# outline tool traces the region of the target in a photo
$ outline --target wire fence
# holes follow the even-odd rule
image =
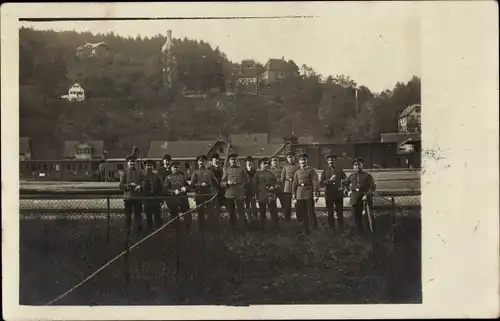
[[[230,216],[216,195],[144,198],[134,199],[140,219],[136,219],[126,207],[123,197],[115,192],[96,192],[25,194],[21,193],[20,206],[21,236],[21,288],[30,286],[32,291],[22,291],[20,300],[37,304],[131,304],[165,304],[203,304],[208,301],[225,303],[228,298],[215,298],[211,296],[221,292],[228,282],[241,282],[241,280],[228,280],[220,264],[237,267],[240,263],[237,257],[232,256],[227,245],[229,238],[240,237],[260,224],[247,217]],[[395,248],[389,249],[391,259],[391,271],[395,271],[398,218],[405,216],[420,217],[420,196],[394,192],[390,194],[373,194],[373,214],[375,226],[371,241],[375,252],[379,240],[373,236],[378,232],[390,240]],[[41,260],[52,260],[36,273],[54,276],[43,279],[37,286],[32,282],[35,278],[29,266]],[[390,293],[397,291],[397,280],[392,272],[386,283]],[[316,214],[320,217],[327,216],[324,200],[320,199],[316,204]],[[344,216],[350,216],[349,199],[344,199]],[[189,295],[198,292],[203,292],[205,297]]]

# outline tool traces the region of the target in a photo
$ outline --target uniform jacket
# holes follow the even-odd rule
[[[220,166],[216,166],[218,167],[212,165],[210,168],[216,179],[217,183],[215,186],[220,193],[221,191],[222,193],[223,189],[220,184],[221,184],[223,174],[223,170]]]
[[[376,191],[376,185],[374,181],[372,176],[368,173],[362,171],[358,173],[354,172],[344,181],[344,187],[351,191],[350,202],[351,206],[357,204],[368,191]]]
[[[160,167],[157,171],[160,178],[162,182],[162,184],[165,180],[167,176],[171,174],[171,170],[166,168],[167,167],[161,166]]]
[[[292,194],[295,195],[298,200],[305,199],[312,199],[314,195],[317,195],[319,186],[317,174],[313,167],[308,166],[303,169],[298,169],[295,173],[292,186]]]
[[[147,170],[144,174],[143,180],[141,186],[142,184],[142,192],[144,196],[161,196],[163,193],[163,184],[160,177],[157,173],[151,172],[147,172]]]
[[[137,169],[131,169],[129,168],[124,171],[120,177],[119,186],[120,190],[124,191],[124,199],[127,199],[131,197],[138,197],[142,196],[142,191],[135,191],[131,184],[134,183],[140,186],[144,178],[144,174],[141,170]]]
[[[187,190],[189,187],[189,185],[184,175],[185,174],[178,172],[180,173],[172,174],[168,175],[164,182],[164,188],[169,195],[174,196],[183,196],[187,195]],[[176,189],[181,189],[182,187],[186,187],[186,192],[180,192],[180,193],[176,195],[175,192]],[[175,198],[173,198],[172,201],[175,201]],[[169,202],[171,201],[170,199]]]
[[[225,197],[228,198],[243,199],[245,195],[245,191],[244,186],[249,183],[249,178],[244,169],[238,166],[232,167],[226,167],[223,172],[222,181],[222,186],[226,188]],[[228,185],[228,181],[234,182],[232,185]]]
[[[194,171],[191,179],[191,186],[195,189],[198,194],[209,194],[213,193],[217,186],[217,180],[213,172],[209,169],[198,169]],[[200,185],[205,182],[207,185],[205,188]]]
[[[254,176],[255,176],[256,172],[257,172],[255,168],[252,167],[249,171],[245,166],[245,171],[247,176],[248,176],[249,181],[245,184],[245,193],[247,194],[251,194],[255,193],[255,190],[253,188],[253,184],[252,184]]]
[[[328,167],[321,173],[319,182],[320,186],[325,187],[325,198],[329,198],[338,199],[343,198],[343,190],[342,181],[347,177],[344,171],[339,167],[335,166],[333,167]],[[330,181],[330,179],[334,174],[335,176],[334,181]]]
[[[258,170],[255,175],[253,179],[253,190],[257,193],[258,201],[264,203],[268,203],[271,201],[276,200],[276,193],[279,188],[279,182],[276,177],[271,171],[267,170],[261,171],[263,170]],[[268,189],[272,186],[273,190]]]
[[[280,190],[282,188],[281,183],[281,178],[282,170],[283,170],[279,165],[276,167],[269,167],[269,171],[275,175],[277,182],[280,186]]]
[[[291,165],[292,164],[286,164],[283,169],[281,175],[281,183],[283,187],[283,192],[286,193],[292,193],[293,185],[293,181],[295,173],[299,168],[300,170],[300,166],[299,164],[295,164]]]

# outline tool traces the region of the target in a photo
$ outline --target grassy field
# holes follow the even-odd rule
[[[379,212],[376,221],[377,233],[373,244],[370,238],[357,236],[348,218],[349,227],[342,233],[331,233],[324,218],[320,218],[320,228],[308,236],[303,235],[301,226],[295,221],[282,221],[279,233],[271,229],[261,230],[253,227],[249,232],[231,231],[224,219],[216,231],[189,234],[181,227],[177,238],[174,226],[169,226],[133,250],[127,260],[121,258],[84,285],[56,304],[69,305],[162,304],[214,304],[229,305],[297,303],[301,304],[372,303],[421,303],[420,263],[420,212],[413,212],[406,216],[398,216],[395,232],[396,244],[392,243],[388,213]],[[86,277],[124,249],[124,227],[122,218],[113,215],[111,220],[110,241],[107,240],[107,221],[102,219],[89,220],[45,219],[20,220],[20,304],[37,305],[46,303]],[[134,235],[132,242],[140,239],[141,235]],[[130,278],[126,283],[127,268]]]

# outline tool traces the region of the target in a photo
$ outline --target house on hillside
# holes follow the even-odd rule
[[[269,59],[264,67],[264,71],[260,78],[264,83],[271,84],[281,80],[294,77],[300,75],[295,65],[288,63],[282,56],[282,59]]]
[[[398,118],[398,133],[381,133],[381,143],[389,143],[394,142],[398,144],[398,161],[400,162],[399,166],[406,166],[410,168],[417,167],[417,168],[421,166],[421,134],[420,129],[421,119],[420,117],[421,107],[420,103],[415,105],[407,106],[400,114]]]
[[[85,100],[85,92],[83,88],[77,83],[76,83],[69,89],[68,94],[69,95],[64,95],[60,97],[69,101],[75,101],[80,102]]]
[[[413,104],[415,105],[408,106],[402,111],[398,117],[398,132],[402,133],[413,132],[420,132],[421,126],[421,104]]]
[[[30,138],[26,137],[20,137],[19,142],[19,160],[21,161],[28,160],[32,160],[31,143]]]
[[[109,56],[108,55],[108,47],[104,42],[94,43],[90,43],[85,41],[85,44],[81,46],[77,47],[76,52],[77,57],[95,57],[100,58]]]
[[[105,158],[104,147],[104,141],[82,141],[65,141],[64,144],[63,155],[63,159],[88,160],[97,160]]]

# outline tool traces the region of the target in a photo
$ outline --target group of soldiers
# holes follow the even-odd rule
[[[233,228],[244,230],[247,226],[249,219],[259,221],[263,229],[267,223],[268,210],[274,227],[278,229],[280,220],[278,215],[277,200],[279,200],[284,213],[284,220],[291,220],[292,202],[295,202],[297,220],[302,223],[306,233],[310,233],[310,225],[314,228],[318,227],[315,205],[320,196],[319,187],[324,187],[324,196],[328,213],[328,225],[336,231],[334,215],[336,212],[339,229],[344,229],[343,210],[343,197],[349,195],[352,214],[359,232],[363,232],[363,221],[362,216],[364,199],[370,201],[370,191],[375,191],[376,186],[372,176],[364,171],[362,158],[353,160],[353,172],[348,178],[342,168],[336,165],[337,156],[330,154],[326,156],[328,164],[319,177],[315,169],[308,165],[308,155],[303,153],[296,156],[293,152],[287,152],[287,164],[281,169],[278,157],[258,159],[258,168],[254,168],[254,159],[250,156],[246,158],[244,167],[238,166],[238,155],[234,153],[228,156],[228,166],[221,167],[219,154],[212,155],[209,162],[207,155],[201,155],[196,158],[197,167],[189,180],[179,169],[179,162],[173,161],[170,155],[163,155],[161,167],[154,172],[154,160],[144,160],[145,171],[136,168],[137,156],[127,156],[128,167],[120,177],[120,189],[124,191],[125,214],[128,228],[134,215],[136,231],[142,231],[142,208],[146,215],[148,228],[157,228],[163,225],[161,211],[162,206],[167,207],[173,219],[182,213],[187,230],[191,230],[192,222],[187,192],[195,192],[199,228],[204,230],[206,219],[214,216],[214,206],[205,206],[216,193],[216,206],[225,207],[229,213],[230,223]]]

